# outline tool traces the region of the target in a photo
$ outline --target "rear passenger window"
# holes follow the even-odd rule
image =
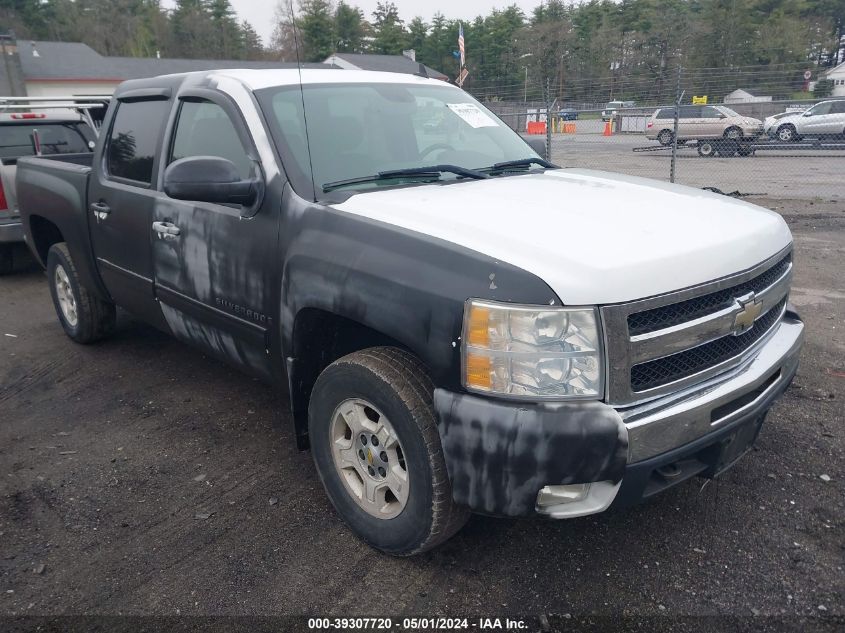
[[[252,168],[252,162],[243,146],[233,123],[225,111],[217,104],[207,101],[184,101],[181,106],[179,117],[173,140],[169,163],[179,159],[194,156],[212,156],[227,159],[236,166],[242,179],[250,178]]]
[[[701,118],[701,106],[681,106],[680,111],[680,119],[686,119]]]
[[[107,150],[107,160],[108,172],[111,177],[123,178],[147,184],[152,183],[152,173],[157,144],[170,104],[164,100],[149,101],[121,102],[118,107],[112,127]]]
[[[673,108],[662,108],[658,114],[657,119],[674,119],[675,113]]]

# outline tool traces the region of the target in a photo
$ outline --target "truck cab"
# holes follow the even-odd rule
[[[486,108],[459,88],[425,77],[376,72],[305,70],[224,70],[129,81],[117,88],[92,157],[87,163],[46,156],[19,160],[17,188],[27,242],[46,270],[58,321],[70,338],[82,345],[106,338],[114,330],[117,305],[180,339],[261,378],[289,397],[288,418],[301,449],[311,449],[318,476],[334,506],[355,534],[382,551],[405,556],[433,548],[453,535],[473,511],[493,515],[571,518],[639,502],[695,476],[716,477],[750,449],[774,400],[787,388],[797,369],[804,324],[787,302],[793,267],[791,234],[780,215],[713,193],[628,176],[559,167],[545,160]]]

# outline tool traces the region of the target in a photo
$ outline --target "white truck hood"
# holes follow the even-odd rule
[[[578,169],[567,169],[460,183],[452,185],[427,185],[355,194],[333,208],[452,242],[524,269],[543,279],[566,305],[606,304],[639,299],[707,282],[753,267],[791,243],[791,233],[779,214],[735,199],[701,190],[635,177]]]

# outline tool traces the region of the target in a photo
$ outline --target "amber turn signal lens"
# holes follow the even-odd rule
[[[492,385],[492,360],[490,357],[478,354],[468,353],[466,357],[466,383],[468,387],[483,390],[490,390]]]
[[[489,332],[489,324],[491,309],[475,305],[470,306],[468,340],[467,342],[470,346],[484,348],[489,348],[490,339]]]

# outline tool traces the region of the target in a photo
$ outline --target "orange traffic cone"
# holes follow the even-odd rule
[[[612,128],[611,123],[612,122],[608,121],[605,124],[604,130],[603,132],[603,136],[612,136]]]

